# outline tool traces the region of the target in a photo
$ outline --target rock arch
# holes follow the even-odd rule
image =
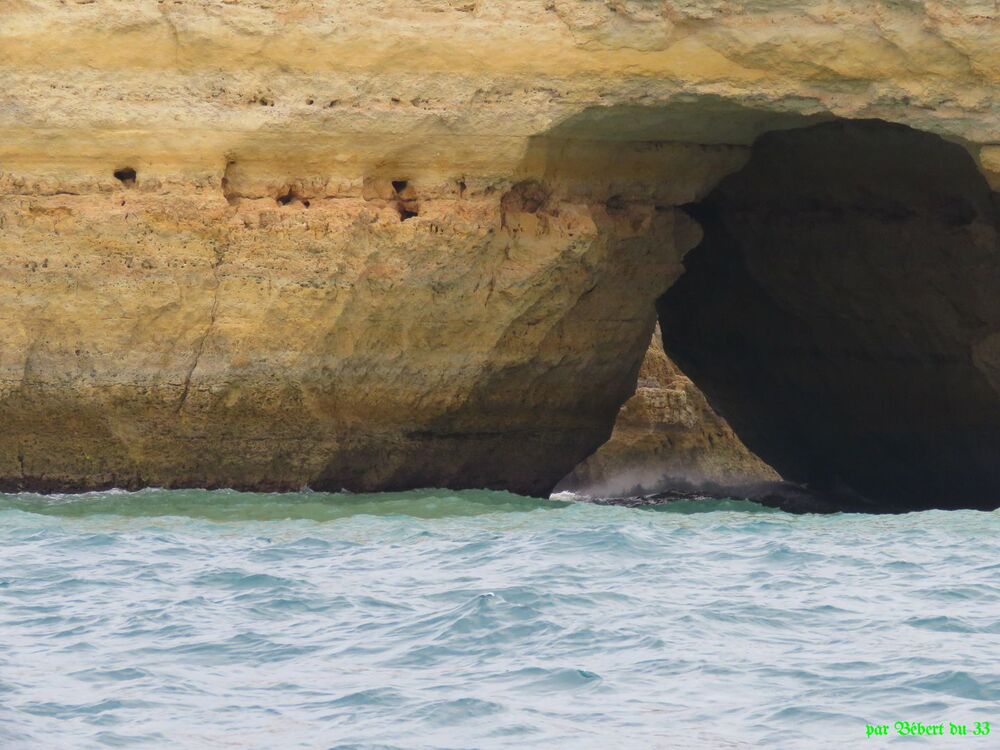
[[[839,121],[765,134],[756,141],[746,167],[728,177],[704,199],[687,207],[706,232],[702,243],[685,257],[685,274],[659,299],[658,308],[667,350],[704,391],[748,445],[785,476],[839,499],[843,506],[892,510],[965,507],[996,508],[1000,503],[1000,229],[996,197],[965,148],[928,133],[880,121]]]

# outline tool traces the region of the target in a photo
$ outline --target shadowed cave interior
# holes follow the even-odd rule
[[[845,509],[896,511],[929,508],[994,508],[1000,505],[1000,252],[997,200],[966,149],[933,135],[880,121],[836,121],[797,129],[768,132],[756,140],[747,166],[726,178],[705,200],[685,207],[702,225],[705,239],[685,257],[685,274],[657,302],[667,354],[691,377],[749,448],[791,481],[801,483]]]

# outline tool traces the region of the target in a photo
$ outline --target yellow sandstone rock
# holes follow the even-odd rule
[[[640,370],[636,391],[620,410],[610,439],[559,483],[556,489],[594,497],[617,497],[652,493],[676,487],[713,485],[731,487],[778,480],[779,475],[745,447],[727,423],[710,407],[702,393],[669,359],[664,350],[658,325]]]
[[[143,485],[382,489],[427,485],[494,487],[543,494],[609,436],[618,407],[631,395],[656,316],[654,302],[681,273],[681,258],[700,240],[700,230],[682,209],[745,163],[756,135],[835,118],[882,118],[941,135],[970,149],[988,176],[996,174],[1000,14],[994,2],[857,3],[844,0],[784,3],[705,0],[317,0],[313,2],[101,0],[0,0],[0,487],[45,489]]]

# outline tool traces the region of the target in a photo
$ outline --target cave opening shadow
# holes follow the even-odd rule
[[[765,133],[754,143],[747,166],[726,178],[704,201],[686,207],[704,228],[704,240],[685,257],[685,273],[657,303],[665,348],[750,448],[786,478],[836,500],[845,509],[885,511],[1000,507],[1000,238],[997,200],[966,149],[928,133],[880,121],[836,121],[803,128]]]

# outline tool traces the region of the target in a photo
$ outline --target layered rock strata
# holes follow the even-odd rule
[[[737,494],[750,485],[779,480],[778,474],[744,446],[726,421],[713,410],[700,390],[665,354],[660,330],[657,326],[639,372],[636,390],[618,412],[611,438],[559,483],[556,490],[597,498],[647,495],[679,487],[723,489],[730,488]]]
[[[4,0],[0,7],[0,483],[4,488],[75,489],[120,485],[383,489],[428,485],[501,487],[541,495],[608,438],[618,407],[630,396],[655,319],[654,302],[682,272],[681,259],[702,237],[682,205],[698,202],[749,159],[750,145],[762,133],[840,118],[881,118],[944,136],[962,147],[995,186],[1000,180],[998,10],[993,2],[852,3],[597,2],[582,0],[326,0],[304,3]]]

